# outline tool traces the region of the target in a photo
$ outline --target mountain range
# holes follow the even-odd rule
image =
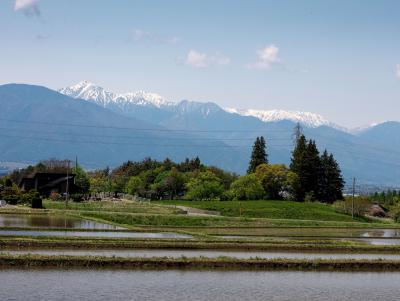
[[[347,182],[353,177],[357,178],[358,183],[394,186],[400,186],[400,122],[386,122],[358,131],[352,131],[331,122],[319,115],[312,113],[276,110],[259,110],[223,108],[212,102],[198,102],[186,100],[175,102],[168,100],[157,94],[142,91],[122,94],[111,92],[85,81],[72,86],[55,91],[43,87],[20,84],[11,84],[0,86],[0,130],[0,161],[31,162],[52,157],[63,158],[74,158],[77,154],[81,163],[89,168],[109,166],[114,166],[128,159],[139,160],[149,156],[158,159],[170,158],[174,160],[182,160],[186,157],[199,156],[203,162],[221,167],[239,173],[245,173],[254,138],[262,134],[266,139],[270,163],[289,163],[293,142],[292,135],[293,129],[298,122],[302,125],[305,135],[309,138],[315,139],[321,151],[326,148],[336,156]]]

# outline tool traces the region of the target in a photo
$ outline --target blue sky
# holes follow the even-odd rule
[[[0,83],[18,82],[44,85],[53,88],[64,87],[85,79],[116,92],[145,90],[158,93],[173,101],[185,99],[215,102],[225,107],[298,110],[315,112],[341,125],[352,127],[385,120],[400,120],[400,1],[233,1],[203,1],[65,0],[0,0]]]

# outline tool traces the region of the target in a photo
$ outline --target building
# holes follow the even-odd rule
[[[32,176],[23,178],[18,186],[24,191],[37,190],[41,195],[45,196],[49,196],[53,192],[61,194],[66,193],[67,189],[67,181],[68,183],[68,190],[69,194],[76,193],[80,191],[79,187],[75,185],[75,174],[57,173],[50,173],[44,172],[40,173],[36,173]]]

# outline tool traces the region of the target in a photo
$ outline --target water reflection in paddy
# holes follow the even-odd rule
[[[280,301],[287,300],[297,300],[301,301],[320,300],[330,301],[335,300],[369,301],[382,300],[388,301],[399,300],[399,293],[400,273],[354,273],[332,272],[282,272],[260,271],[256,272],[238,271],[165,271],[87,270],[83,269],[77,270],[24,270],[6,269],[0,271],[1,286],[0,295],[0,300],[56,300],[78,300],[82,301],[93,300],[190,300],[194,301],[225,300],[249,300],[253,301],[264,300]]]
[[[124,229],[117,226],[101,223],[95,221],[87,220],[65,216],[60,215],[40,214],[0,214],[0,227],[20,227],[55,228],[60,228],[83,229],[98,229],[111,230]]]
[[[76,237],[93,237],[116,238],[192,238],[192,236],[183,234],[167,232],[125,232],[109,231],[105,232],[97,231],[46,231],[24,230],[0,230],[0,235],[27,236],[53,236]]]
[[[211,235],[221,236],[262,237],[330,237],[355,238],[359,237],[392,238],[400,238],[400,229],[390,229],[380,228],[375,229],[361,228],[341,228],[303,227],[305,228],[299,227],[287,228],[283,227],[259,228],[245,228],[247,227],[240,228],[232,227],[230,228],[215,228],[205,229],[205,232]]]
[[[94,256],[117,257],[169,257],[178,258],[183,256],[188,257],[202,257],[215,258],[223,256],[244,259],[254,258],[273,259],[279,258],[300,259],[377,259],[400,260],[400,254],[375,254],[367,253],[363,254],[353,253],[348,254],[338,253],[322,253],[300,252],[276,252],[254,251],[249,252],[243,251],[209,250],[182,250],[160,249],[144,249],[122,250],[102,250],[94,249],[96,250],[50,249],[10,250],[6,249],[2,250],[0,248],[0,252],[14,254],[16,255],[21,254],[57,255],[82,256]]]

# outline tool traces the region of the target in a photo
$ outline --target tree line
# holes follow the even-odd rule
[[[86,172],[78,165],[70,168],[69,172],[75,174],[75,184],[81,187],[81,198],[92,198],[105,193],[112,195],[123,193],[151,199],[225,200],[256,200],[265,199],[305,201],[317,201],[331,203],[339,199],[343,199],[342,191],[344,183],[339,166],[334,157],[325,150],[321,155],[314,140],[307,140],[302,134],[296,136],[295,145],[292,154],[290,166],[282,164],[269,164],[266,141],[264,137],[257,137],[254,143],[248,168],[247,174],[242,176],[226,171],[214,166],[205,166],[198,157],[191,159],[187,158],[183,162],[177,163],[169,159],[159,161],[148,158],[138,162],[128,161],[112,170],[108,168]],[[6,187],[8,195],[12,189],[18,192],[18,184],[21,179],[36,172],[66,172],[68,166],[65,161],[49,160],[21,170],[15,171],[7,177],[0,179],[0,187]]]

